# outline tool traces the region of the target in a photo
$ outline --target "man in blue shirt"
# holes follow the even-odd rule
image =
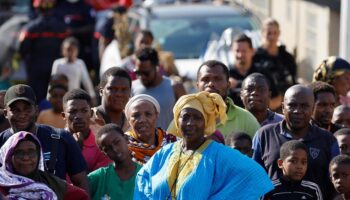
[[[70,134],[62,129],[56,129],[52,127],[44,125],[40,125],[35,123],[38,113],[35,94],[32,88],[23,84],[19,84],[13,86],[8,89],[5,95],[4,100],[5,107],[4,112],[5,116],[9,122],[11,127],[0,134],[0,148],[12,134],[21,131],[31,132],[37,136],[42,146],[46,170],[62,179],[66,179],[66,174],[68,174],[72,183],[88,192],[88,183],[86,174],[87,166],[78,145]]]
[[[276,179],[281,177],[282,173],[276,164],[279,157],[279,151],[282,144],[290,140],[295,139],[303,142],[308,148],[308,168],[304,178],[319,185],[325,199],[330,199],[334,190],[329,178],[328,170],[328,166],[332,158],[339,154],[339,150],[337,142],[333,135],[329,132],[310,123],[314,105],[314,96],[313,92],[310,88],[300,85],[296,85],[289,88],[286,92],[284,97],[284,101],[282,105],[282,109],[285,119],[282,121],[276,124],[267,125],[258,130],[257,133],[253,139],[253,151],[254,149],[253,159],[259,163],[265,168],[272,179]]]

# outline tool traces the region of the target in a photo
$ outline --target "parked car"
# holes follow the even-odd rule
[[[176,58],[175,63],[181,76],[195,81],[198,67],[201,63],[201,59],[206,51],[208,42],[215,37],[219,38],[224,30],[230,27],[245,30],[258,30],[260,27],[260,21],[252,13],[237,5],[222,5],[218,6],[211,4],[175,4],[171,5],[156,5],[152,7],[144,8],[137,8],[129,10],[130,24],[133,29],[150,29],[154,35],[155,39],[164,50],[172,52]]]

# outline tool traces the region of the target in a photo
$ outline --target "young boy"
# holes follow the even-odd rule
[[[331,180],[334,186],[334,187],[339,194],[339,195],[334,198],[334,200],[349,200],[350,198],[350,157],[346,155],[339,155],[335,157],[334,157],[330,163],[329,169],[330,173]]]
[[[90,188],[91,196],[93,200],[110,199],[110,200],[115,199],[132,200],[134,191],[136,174],[142,166],[132,161],[131,153],[128,147],[128,141],[121,128],[115,124],[111,123],[103,126],[96,134],[96,143],[100,150],[114,162],[106,167],[104,167],[90,173],[88,177]]]
[[[81,83],[92,98],[94,103],[96,96],[91,79],[87,70],[87,68],[83,60],[77,58],[79,50],[79,43],[74,37],[70,37],[65,39],[62,43],[62,52],[63,58],[57,59],[54,61],[51,73],[52,75],[59,73],[65,74],[68,78],[68,90],[80,88]]]
[[[239,133],[234,133],[227,136],[225,142],[226,145],[231,147],[239,151],[243,154],[247,155],[248,157],[252,157],[253,152],[252,149],[252,141],[251,137],[247,134],[243,132],[237,132]]]
[[[65,122],[62,116],[63,107],[62,102],[63,97],[67,91],[67,87],[63,85],[50,85],[49,87],[48,96],[48,100],[52,107],[52,108],[41,111],[37,119],[37,123],[44,124],[52,126],[56,128],[65,128]]]
[[[336,123],[344,127],[349,128],[350,128],[350,107],[344,105],[340,105],[334,109],[332,120],[332,123]]]
[[[307,168],[307,160],[308,158],[307,151],[308,153],[307,146],[301,142],[296,140],[292,140],[283,144],[280,149],[280,157],[277,162],[279,167],[282,171],[283,175],[280,179],[273,180],[274,187],[276,188],[265,195],[264,200],[294,200],[298,199],[313,200],[321,200],[323,199],[321,191],[318,186],[318,185],[310,181],[302,180],[306,172]]]
[[[340,154],[346,155],[350,156],[350,128],[343,128],[334,133],[335,138],[336,137],[340,151]]]

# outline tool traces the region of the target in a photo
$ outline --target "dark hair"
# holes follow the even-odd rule
[[[315,100],[317,100],[317,97],[319,93],[330,93],[335,97],[337,96],[335,90],[333,86],[325,82],[319,81],[315,81],[317,82],[312,82],[309,86],[313,91]]]
[[[143,35],[147,37],[150,37],[153,41],[154,37],[151,31],[149,30],[144,29],[142,30],[137,34],[139,35]]]
[[[62,79],[68,82],[69,81],[67,76],[65,74],[59,73],[57,74],[55,74],[51,75],[50,80],[50,82],[54,80],[61,79]]]
[[[99,86],[101,88],[105,87],[105,86],[107,83],[109,77],[111,76],[116,77],[125,78],[129,81],[129,85],[131,89],[132,81],[127,71],[122,68],[118,67],[112,67],[110,68],[104,72],[100,81]]]
[[[281,146],[280,151],[280,158],[281,160],[285,160],[289,155],[290,157],[291,151],[295,151],[300,149],[305,151],[307,153],[308,151],[307,146],[303,143],[301,141],[295,140],[291,140],[286,142]]]
[[[333,134],[336,138],[336,136],[345,135],[350,135],[350,128],[342,128],[340,129]]]
[[[223,63],[219,61],[215,60],[208,60],[201,64],[199,68],[198,67],[197,76],[197,81],[198,79],[199,73],[201,69],[204,66],[208,66],[206,67],[212,68],[216,66],[221,66],[225,74],[225,76],[228,82],[229,78],[229,71],[227,66]]]
[[[50,93],[55,89],[62,89],[66,91],[67,93],[68,89],[66,86],[65,86],[61,84],[56,84],[52,85],[49,85],[48,93]]]
[[[157,66],[159,63],[159,59],[157,51],[153,48],[147,47],[146,48],[142,48],[136,51],[136,54],[135,54],[138,60],[143,61],[150,61],[153,65]]]
[[[91,98],[87,92],[81,89],[74,89],[66,93],[63,97],[63,105],[66,105],[69,100],[86,100],[89,105],[91,106],[92,102],[91,103]]]
[[[236,38],[235,36],[232,44],[233,46],[233,43],[246,42],[248,43],[249,47],[250,48],[252,49],[253,47],[251,38],[249,37],[245,34],[240,34],[236,36]]]
[[[339,155],[335,157],[331,160],[331,161],[329,165],[329,169],[330,168],[334,165],[350,165],[350,156],[346,155]]]
[[[119,126],[114,123],[111,123],[107,124],[101,127],[97,132],[96,134],[95,132],[95,139],[96,141],[104,134],[114,131],[122,135],[123,136],[125,135],[123,131]]]
[[[247,76],[242,82],[242,87],[244,86],[248,79],[254,80],[255,79],[261,79],[265,81],[267,85],[268,89],[270,89],[270,82],[265,75],[264,75],[260,73],[254,72],[256,73],[253,73]]]
[[[65,39],[64,39],[62,43],[62,48],[66,45],[70,45],[75,47],[78,48],[79,48],[79,44],[78,40],[74,37],[69,37]]]
[[[228,135],[225,140],[225,144],[229,144],[233,141],[242,140],[248,140],[252,146],[252,140],[251,138],[247,133],[243,132],[236,132],[238,133],[233,133]]]

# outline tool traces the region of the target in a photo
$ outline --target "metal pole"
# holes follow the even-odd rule
[[[340,35],[339,56],[349,61],[350,61],[350,16],[350,5],[349,0],[341,0],[341,9],[340,28]]]

